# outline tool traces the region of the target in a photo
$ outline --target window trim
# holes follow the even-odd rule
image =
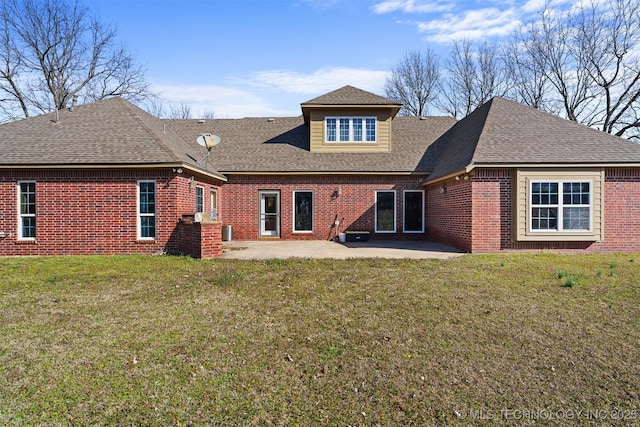
[[[292,195],[292,232],[304,234],[305,233],[309,234],[314,232],[315,210],[315,194],[313,190],[293,190]],[[311,230],[296,230],[296,193],[311,193]]]
[[[605,240],[605,168],[571,167],[567,168],[547,167],[531,168],[523,167],[515,169],[513,176],[514,180],[511,196],[513,203],[512,235],[515,241],[522,242],[574,242],[581,241],[600,242]],[[573,231],[569,230],[561,231],[549,230],[531,231],[531,181],[543,181],[547,182],[564,181],[568,182],[587,181],[592,181],[591,192],[591,231]]]
[[[218,216],[218,198],[217,189],[215,188],[211,188],[210,191],[209,207],[210,212],[209,212],[211,220],[217,220]]]
[[[410,234],[419,234],[425,232],[425,190],[403,190],[402,220],[403,233]],[[406,230],[406,193],[421,193],[421,201],[422,199],[421,208],[421,230]]]
[[[593,210],[594,200],[593,191],[594,183],[592,179],[530,179],[528,183],[528,218],[527,225],[529,233],[593,233]],[[564,229],[564,209],[567,207],[578,207],[580,208],[589,207],[589,229]],[[580,204],[565,204],[563,200],[564,192],[564,183],[578,184],[589,183],[589,199],[590,203],[588,205]],[[558,200],[556,204],[533,204],[533,185],[537,183],[543,184],[546,183],[559,185],[557,194]],[[556,208],[557,215],[556,219],[557,229],[533,229],[533,208]]]
[[[374,227],[375,233],[386,234],[392,234],[397,232],[397,195],[396,190],[375,190],[374,213]],[[393,230],[378,230],[378,193],[393,193]]]
[[[378,120],[377,116],[326,116],[324,119],[324,142],[330,144],[377,144],[378,140]],[[348,140],[342,140],[340,136],[340,119],[345,119],[349,121],[349,136]],[[361,134],[362,140],[354,140],[354,119],[361,119],[362,121]],[[373,120],[374,126],[374,136],[373,140],[368,140],[367,124],[367,120]],[[329,140],[329,120],[335,120],[335,140]]]
[[[37,182],[34,180],[22,180],[17,182],[17,216],[18,240],[27,241],[35,241],[37,237]],[[22,202],[21,204],[22,188],[22,184],[34,184],[34,194],[35,198],[34,203],[34,214],[24,214],[21,212]],[[25,237],[24,234],[23,218],[33,218],[36,223],[35,228],[35,232],[33,237],[29,236]]]
[[[137,229],[137,239],[142,240],[151,241],[156,240],[157,232],[157,182],[154,180],[138,180],[136,188],[136,207]],[[154,209],[153,213],[141,213],[140,193],[141,185],[144,183],[153,183],[154,187]],[[155,219],[154,230],[154,235],[151,237],[142,237],[142,217],[152,217]]]
[[[204,186],[196,185],[195,188],[195,212],[198,213],[204,213],[205,205],[205,190]]]

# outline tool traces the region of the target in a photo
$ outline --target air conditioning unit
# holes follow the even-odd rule
[[[203,212],[196,212],[194,215],[194,222],[210,222],[211,220],[209,215]]]

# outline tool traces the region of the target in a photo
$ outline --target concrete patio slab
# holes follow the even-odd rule
[[[251,260],[252,259],[322,258],[344,259],[353,258],[396,258],[427,259],[431,258],[444,259],[465,254],[457,249],[437,243],[425,241],[377,241],[340,243],[333,241],[237,241],[223,242],[223,253],[222,258]]]

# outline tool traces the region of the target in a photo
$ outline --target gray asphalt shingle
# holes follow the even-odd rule
[[[429,181],[451,174],[456,173],[471,165],[526,165],[537,166],[541,165],[640,164],[640,144],[635,143],[512,101],[497,97],[486,103],[458,122],[430,147],[428,157],[435,157]]]
[[[178,136],[161,121],[125,100],[116,97],[76,107],[72,110],[63,110],[1,125],[0,130],[0,165],[107,165],[184,163],[202,167],[196,161],[202,158],[206,151],[191,141],[187,142]]]
[[[394,105],[401,106],[397,102],[387,98],[348,85],[312,99],[301,104],[303,108],[306,106],[329,105],[337,106],[342,105]]]
[[[242,172],[288,172],[341,173],[355,172],[414,173],[426,173],[424,155],[425,151],[429,144],[451,127],[455,120],[447,117],[430,117],[422,120],[414,117],[397,117],[393,122],[392,151],[383,153],[316,153],[309,150],[309,129],[300,116],[293,118],[288,117],[268,118],[221,119],[208,120],[201,124],[196,120],[168,120],[169,126],[186,140],[194,140],[199,133],[211,133],[221,137],[221,143],[212,149],[209,161],[215,169],[223,173]]]
[[[302,116],[294,117],[194,120],[160,120],[121,98],[112,98],[83,106],[0,125],[0,166],[59,165],[77,166],[98,165],[154,165],[182,163],[207,170],[212,173],[399,173],[429,174],[431,180],[459,172],[472,165],[539,165],[640,164],[640,145],[502,98],[494,98],[460,121],[445,117],[396,117],[392,124],[392,151],[382,153],[319,153],[310,151],[309,128]],[[347,86],[306,102],[301,105],[394,105],[392,100]],[[200,133],[218,134],[223,141],[213,149],[206,162],[201,161],[208,152],[194,141]]]

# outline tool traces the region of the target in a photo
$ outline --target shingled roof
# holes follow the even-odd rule
[[[306,124],[309,121],[311,109],[323,108],[321,109],[332,108],[355,107],[367,108],[388,109],[393,117],[398,113],[402,106],[402,104],[390,99],[348,85],[302,103],[301,107]]]
[[[314,105],[331,105],[335,106],[358,105],[366,106],[375,105],[382,105],[386,106],[391,105],[402,106],[395,101],[349,85],[346,86],[314,98],[301,104],[302,107]]]
[[[219,173],[198,163],[207,152],[204,148],[179,137],[162,122],[134,105],[120,98],[116,97],[76,107],[72,110],[63,110],[0,125],[0,165],[23,166],[33,166],[52,165],[69,167],[143,165],[181,165],[190,166],[223,179]]]
[[[309,128],[301,117],[225,119],[212,119],[200,124],[198,120],[167,120],[168,125],[186,140],[192,140],[200,133],[211,133],[221,136],[221,143],[213,148],[208,161],[217,170],[225,174],[232,173],[411,173],[427,174],[430,169],[426,169],[429,164],[424,157],[427,147],[455,123],[454,119],[447,117],[431,117],[424,119],[413,117],[398,117],[393,121],[392,152],[376,153],[319,153],[310,151]]]
[[[426,157],[433,159],[434,165],[429,181],[476,167],[523,165],[537,166],[546,165],[640,165],[640,144],[635,143],[512,101],[495,97],[458,122],[429,148]]]
[[[459,122],[447,117],[397,117],[392,121],[392,151],[375,153],[338,153],[310,152],[309,126],[302,117],[195,120],[159,120],[121,98],[112,98],[83,106],[0,125],[0,166],[21,167],[55,166],[72,167],[130,167],[182,165],[225,180],[222,174],[299,173],[328,174],[371,173],[428,175],[429,182],[479,167],[613,165],[640,167],[640,145],[502,98],[494,98]],[[365,105],[373,108],[399,105],[388,99],[348,86],[301,104],[304,105]],[[194,142],[199,133],[219,134],[223,142],[213,148],[206,162],[202,162],[207,152]]]

